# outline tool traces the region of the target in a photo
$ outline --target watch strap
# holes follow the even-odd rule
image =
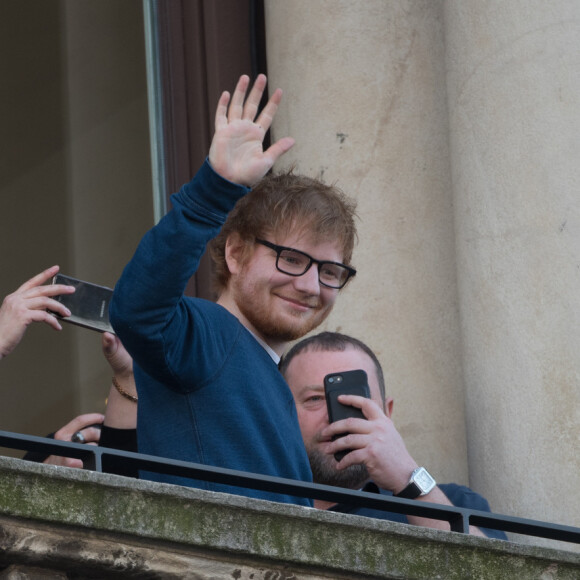
[[[394,494],[396,497],[408,499],[415,499],[420,496],[422,492],[418,485],[412,480],[402,491],[397,494]]]

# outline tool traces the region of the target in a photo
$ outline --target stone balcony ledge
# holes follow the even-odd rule
[[[538,579],[547,580],[580,578],[580,554],[570,551],[505,542],[349,515],[152,482],[135,480],[113,475],[26,462],[17,459],[0,457],[0,571],[0,578],[120,578],[216,580],[316,580],[324,578],[471,579]]]

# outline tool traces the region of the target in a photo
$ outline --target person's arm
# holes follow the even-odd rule
[[[137,396],[133,372],[133,365],[132,360],[120,341],[116,336],[110,333],[102,333],[102,345],[103,353],[112,369],[112,382],[108,397],[105,415],[98,413],[91,413],[80,415],[51,435],[55,440],[70,441],[94,445],[99,444],[110,447],[133,451],[137,451],[136,444]],[[36,453],[29,453],[24,456],[26,460],[42,462],[48,464],[79,468],[83,467],[82,460],[78,459],[52,455],[45,457]]]
[[[191,383],[181,384],[181,376],[204,372],[179,349],[187,342],[184,335],[191,332],[192,321],[183,294],[188,281],[195,272],[208,242],[216,236],[236,202],[249,191],[249,186],[259,180],[271,167],[276,159],[293,145],[292,138],[281,139],[263,152],[262,142],[274,116],[281,98],[281,92],[276,90],[262,111],[257,115],[258,107],[267,79],[261,74],[246,99],[249,82],[248,76],[241,77],[231,100],[227,92],[220,97],[215,117],[215,132],[208,159],[193,180],[172,197],[173,209],[153,228],[144,236],[133,258],[124,271],[116,286],[110,308],[110,318],[117,334],[137,364],[149,374],[167,387],[179,390],[192,389]],[[173,373],[173,366],[177,359],[182,373]],[[190,365],[186,371],[182,365]]]
[[[69,294],[75,291],[74,287],[65,285],[45,285],[59,270],[59,266],[55,265],[35,276],[23,284],[13,293],[5,297],[0,308],[0,359],[4,358],[14,350],[22,339],[28,326],[34,322],[44,322],[56,330],[61,330],[62,328],[57,318],[49,313],[48,309],[65,317],[70,315],[70,311],[53,297],[62,294]]]
[[[102,333],[102,347],[103,353],[112,370],[112,382],[108,396],[105,415],[98,413],[91,413],[78,416],[53,434],[54,439],[68,441],[79,439],[77,442],[100,445],[132,451],[136,451],[137,392],[133,375],[133,361],[118,338],[110,333]],[[82,461],[78,459],[52,456],[37,460],[49,464],[83,468]],[[25,459],[35,460],[36,454],[29,454]]]
[[[136,429],[137,419],[137,393],[133,371],[133,361],[118,337],[110,333],[103,333],[102,342],[103,353],[112,370],[112,383],[108,395],[104,421],[104,426],[117,429]]]
[[[329,455],[344,449],[353,449],[337,464],[337,469],[345,469],[351,465],[364,464],[367,468],[370,477],[378,486],[395,494],[399,493],[408,485],[411,474],[418,465],[408,451],[402,438],[392,421],[375,402],[367,398],[351,395],[342,395],[338,398],[341,403],[361,408],[366,419],[347,419],[330,424],[321,434],[325,439],[345,432],[349,434],[334,441],[329,441],[325,450]],[[446,521],[407,515],[409,523],[420,526],[450,531],[450,525]],[[428,493],[415,499],[419,501],[451,506],[451,502],[439,487],[437,485]],[[476,526],[470,526],[470,534],[485,536]]]
[[[124,451],[138,452],[136,431],[137,417],[137,405],[138,397],[133,372],[133,361],[118,337],[110,333],[103,333],[102,342],[103,353],[112,370],[112,382],[108,396],[104,422],[99,443],[100,446]],[[102,462],[103,472],[138,478],[138,470],[122,459],[105,455]]]

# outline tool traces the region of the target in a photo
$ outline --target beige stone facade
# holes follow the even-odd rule
[[[430,468],[440,480],[467,483],[487,497],[498,512],[580,525],[580,499],[576,492],[580,466],[580,292],[580,162],[580,4],[572,0],[541,1],[417,0],[270,0],[266,2],[270,81],[285,90],[285,99],[275,128],[276,136],[291,134],[298,142],[283,163],[296,163],[300,170],[323,176],[357,197],[360,211],[360,243],[354,259],[359,272],[325,327],[351,333],[370,343],[384,364],[389,394],[395,398],[394,420],[417,460]]]

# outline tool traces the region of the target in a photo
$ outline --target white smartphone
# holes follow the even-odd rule
[[[53,315],[66,322],[97,331],[115,333],[109,321],[109,303],[113,294],[113,289],[106,287],[80,280],[62,274],[58,274],[53,277],[52,283],[72,286],[76,287],[75,293],[55,296],[54,299],[60,302],[71,311],[71,317],[63,317],[52,311]]]

